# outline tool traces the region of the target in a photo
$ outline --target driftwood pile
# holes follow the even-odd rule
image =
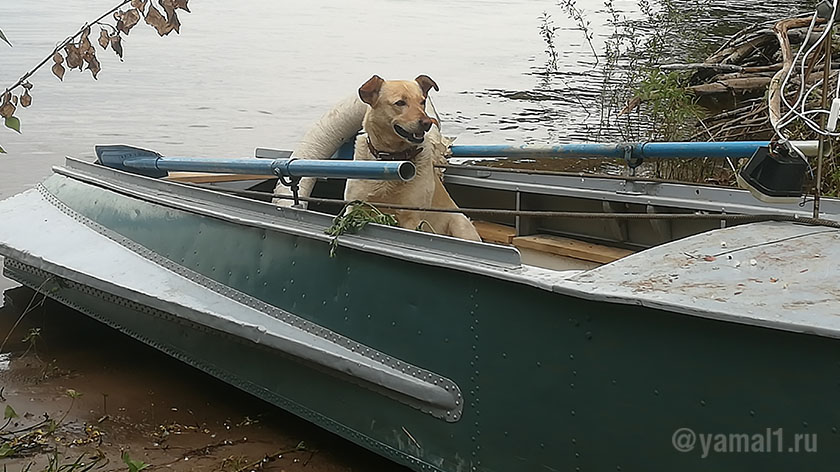
[[[723,110],[698,122],[698,130],[691,140],[733,140],[770,139],[773,133],[770,119],[777,121],[786,110],[781,108],[781,92],[791,101],[795,101],[801,85],[799,68],[793,71],[786,91],[781,91],[781,81],[793,65],[795,51],[803,47],[810,50],[823,32],[822,22],[818,21],[810,36],[806,38],[811,20],[810,16],[789,18],[774,22],[752,26],[737,33],[702,63],[664,65],[659,68],[664,71],[683,70],[694,70],[687,87],[706,105],[712,109]],[[805,76],[806,88],[822,79],[824,67],[824,47],[817,47],[811,55],[805,59],[806,68]],[[830,83],[836,80],[838,71],[832,68]],[[840,54],[829,62],[840,67]],[[811,97],[818,100],[822,95],[818,89]]]

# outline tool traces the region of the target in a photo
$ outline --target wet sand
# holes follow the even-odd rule
[[[9,472],[24,471],[30,463],[32,472],[45,470],[50,459],[56,456],[62,465],[74,463],[80,456],[86,465],[97,459],[96,471],[129,470],[121,458],[123,450],[133,459],[152,464],[147,470],[244,472],[253,470],[326,472],[349,471],[408,471],[400,467],[217,380],[55,302],[40,303],[42,296],[37,295],[30,307],[35,292],[22,287],[5,291],[5,304],[0,310],[0,343],[28,305],[31,310],[12,333],[0,355],[0,407],[11,406],[20,417],[0,431],[0,455],[3,441],[17,441],[20,452],[0,460]],[[41,328],[33,343],[22,341],[33,328]],[[59,424],[51,433],[48,420]],[[68,390],[82,394],[74,400]]]

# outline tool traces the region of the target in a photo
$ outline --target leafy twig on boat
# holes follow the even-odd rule
[[[347,233],[355,233],[362,229],[369,223],[374,223],[391,226],[398,226],[396,218],[392,215],[384,213],[371,204],[363,201],[353,201],[348,203],[334,220],[332,226],[325,231],[328,235],[333,236],[330,246],[330,257],[334,257],[338,246],[338,237]]]
[[[165,17],[154,5],[152,0],[122,0],[119,4],[89,23],[85,23],[80,30],[60,43],[38,64],[0,94],[0,114],[6,127],[20,133],[21,121],[15,114],[18,105],[25,108],[31,105],[32,99],[30,92],[34,86],[28,79],[44,66],[52,61],[51,71],[62,81],[67,69],[90,70],[94,80],[102,68],[96,54],[96,50],[90,39],[91,27],[95,25],[101,26],[97,41],[104,51],[110,47],[122,61],[123,55],[122,39],[142,19],[157,31],[160,36],[165,36],[174,31],[179,34],[180,26],[177,10],[190,11],[188,5],[189,0],[157,0],[165,13]],[[113,15],[114,24],[110,24],[105,19]],[[0,38],[11,45],[1,30]],[[0,146],[0,153],[6,153],[4,149]],[[130,4],[130,8],[121,9]]]

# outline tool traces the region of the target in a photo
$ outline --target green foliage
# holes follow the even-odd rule
[[[52,424],[52,430],[51,432],[58,428],[58,426],[62,424],[75,404],[76,400],[82,396],[82,393],[78,392],[74,389],[67,389],[64,394],[69,397],[71,400],[70,404],[60,419]]]
[[[11,405],[6,405],[4,414],[5,424],[0,427],[0,431],[4,430],[15,419],[19,417],[15,410],[13,409]]]
[[[4,415],[4,419],[8,420],[13,419],[15,419],[19,417],[18,415],[11,405],[6,405]]]
[[[11,116],[5,118],[5,126],[8,128],[20,133],[20,128],[21,124],[19,119],[17,117]]]
[[[619,141],[630,142],[687,140],[695,133],[697,124],[701,124],[705,110],[698,104],[697,99],[687,88],[689,77],[686,73],[661,71],[658,66],[676,62],[695,62],[704,49],[696,34],[689,34],[686,25],[705,14],[710,2],[703,0],[687,3],[674,0],[635,0],[636,8],[641,14],[629,18],[616,5],[615,0],[603,0],[607,20],[597,33],[606,38],[600,51],[593,51],[601,81],[594,115],[598,118],[598,125],[592,128],[591,140],[600,141]],[[653,177],[720,183],[724,183],[730,172],[719,163],[698,160],[674,162],[654,162],[653,166],[646,164],[642,171]],[[583,10],[577,7],[576,0],[560,0],[559,5],[567,16],[583,33],[591,48],[594,34]],[[542,19],[540,33],[548,47],[549,65],[553,57],[549,51],[553,48],[555,39],[546,37],[546,20]],[[547,67],[549,73],[556,73],[556,65],[553,70]]]
[[[138,472],[150,467],[150,464],[145,463],[139,460],[132,460],[129,455],[127,451],[123,451],[122,455],[121,457],[124,463],[128,466],[129,472]]]
[[[558,54],[554,39],[554,33],[556,29],[550,15],[546,12],[543,12],[539,18],[540,22],[539,29],[540,35],[546,44],[546,49],[545,51],[548,57],[548,62],[546,67],[549,72],[557,72],[557,64]]]
[[[674,61],[675,52],[687,50],[689,39],[684,32],[684,24],[704,8],[709,0],[699,0],[691,5],[677,4],[675,0],[636,0],[636,5],[642,16],[629,19],[618,10],[613,0],[604,0],[605,11],[608,17],[603,33],[606,37],[602,51],[597,51],[593,44],[595,34],[584,10],[578,7],[576,0],[560,0],[559,5],[567,16],[583,34],[595,57],[597,70],[602,80],[598,101],[598,125],[592,138],[596,140],[611,140],[636,141],[660,139],[673,140],[684,138],[687,130],[700,116],[700,108],[691,94],[685,91],[687,77],[677,73],[666,74],[659,71],[658,65]],[[541,16],[540,33],[547,46],[548,73],[556,73],[556,53],[552,34],[554,29],[547,14]]]
[[[15,454],[15,450],[9,442],[5,442],[2,444],[0,444],[0,459],[4,458],[9,457]]]
[[[685,91],[686,77],[677,73],[665,74],[658,69],[659,65],[673,61],[675,45],[683,43],[681,26],[686,19],[684,15],[672,0],[636,0],[643,18],[632,21],[620,16],[613,3],[609,0],[606,4],[610,17],[612,32],[605,44],[604,80],[601,105],[608,108],[601,113],[601,127],[613,133],[617,131],[623,140],[632,141],[661,140],[678,140],[685,137],[685,130],[696,122],[700,110],[691,94]]]
[[[334,257],[338,246],[338,237],[347,233],[355,233],[359,231],[369,223],[374,223],[391,226],[397,226],[398,222],[393,215],[383,213],[374,206],[368,203],[360,201],[354,201],[347,204],[340,214],[333,220],[333,224],[325,231],[328,235],[333,236],[330,247],[330,257]]]
[[[82,454],[71,463],[63,463],[57,452],[48,457],[48,465],[42,472],[87,472],[97,466],[102,459],[101,456],[93,456],[91,460],[86,464],[82,462],[86,454]],[[105,465],[100,465],[97,469],[102,467]]]
[[[645,70],[634,90],[635,96],[641,103],[642,111],[652,126],[647,126],[648,134],[645,139],[655,141],[680,141],[688,138],[693,132],[695,123],[703,114],[703,108],[697,105],[695,96],[686,89],[687,74],[676,72],[665,73],[656,68]]]
[[[593,44],[594,34],[591,28],[591,22],[586,19],[584,10],[580,9],[577,5],[576,0],[560,0],[559,5],[569,17],[575,21],[577,27],[583,34],[596,60],[596,66],[599,60],[598,54]],[[553,38],[545,38],[545,34],[543,38],[547,41],[553,41]],[[542,14],[547,17],[546,13]]]

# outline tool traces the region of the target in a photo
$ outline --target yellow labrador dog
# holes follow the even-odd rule
[[[345,192],[345,200],[360,200],[372,203],[385,203],[424,208],[430,207],[456,209],[456,205],[444,187],[439,174],[434,168],[435,162],[445,162],[444,155],[447,147],[440,133],[438,121],[426,115],[425,106],[428,93],[432,88],[439,90],[437,84],[428,76],[420,75],[413,81],[386,81],[375,75],[359,88],[360,99],[369,106],[363,121],[364,133],[356,138],[354,160],[411,160],[415,165],[417,170],[415,178],[407,182],[359,180],[348,180]],[[457,213],[426,212],[384,209],[393,214],[402,228],[429,230],[435,233],[476,241],[482,241],[476,230],[465,214]]]

